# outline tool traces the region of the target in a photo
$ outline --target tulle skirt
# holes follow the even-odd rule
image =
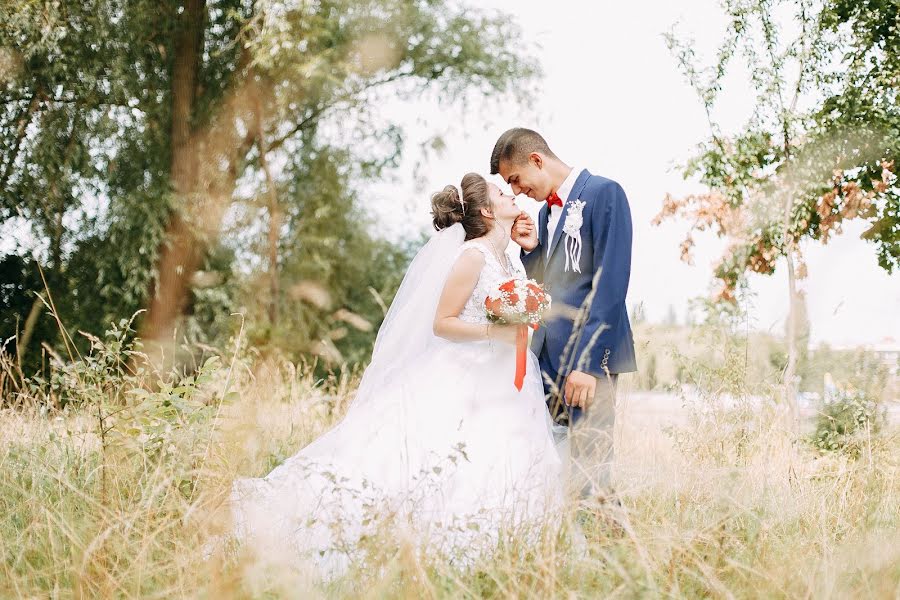
[[[313,565],[325,579],[342,574],[352,563],[366,561],[366,540],[402,540],[464,564],[492,551],[505,533],[536,535],[562,506],[562,466],[553,439],[536,357],[529,352],[526,378],[521,392],[514,387],[515,354],[512,346],[485,342],[453,343],[438,339],[424,356],[396,371],[396,376],[358,397],[340,423],[262,478],[237,480],[232,487],[231,504],[236,538],[255,547],[259,555],[275,553]]]

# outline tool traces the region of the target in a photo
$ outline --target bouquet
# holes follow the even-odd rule
[[[536,330],[543,319],[543,315],[551,308],[551,298],[539,283],[529,279],[511,279],[500,284],[497,289],[489,294],[485,301],[485,307],[489,321],[500,324],[511,324],[519,326],[516,343],[516,372],[514,382],[515,387],[521,391],[526,370],[528,327]]]

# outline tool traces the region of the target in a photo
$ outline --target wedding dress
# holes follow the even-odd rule
[[[486,323],[484,297],[507,277],[493,253],[476,240],[465,242],[461,224],[437,233],[416,256],[380,329],[370,364],[346,416],[340,423],[262,478],[235,480],[230,501],[236,537],[266,553],[289,554],[314,565],[325,579],[342,574],[352,562],[366,560],[360,540],[388,533],[465,564],[495,547],[505,531],[536,531],[562,504],[561,462],[553,441],[536,357],[530,352],[526,378],[521,392],[514,387],[515,348],[499,342],[451,342],[433,335],[433,319],[443,285],[456,257],[471,247],[485,254],[485,264],[474,290],[459,317],[469,323]]]

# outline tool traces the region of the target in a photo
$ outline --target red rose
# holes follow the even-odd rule
[[[508,298],[510,305],[514,305],[519,302],[519,298],[518,294],[513,293],[511,294],[510,294]]]
[[[513,292],[515,289],[515,280],[510,280],[500,285],[499,290],[503,292]]]
[[[540,307],[540,303],[534,296],[530,296],[526,299],[525,304],[526,310],[529,312],[537,312]]]

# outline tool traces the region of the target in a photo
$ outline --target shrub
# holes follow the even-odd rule
[[[825,402],[816,420],[814,433],[811,441],[814,447],[823,452],[843,452],[855,457],[859,455],[862,443],[872,435],[880,431],[886,420],[886,414],[880,403],[861,391],[839,391],[835,398]]]

